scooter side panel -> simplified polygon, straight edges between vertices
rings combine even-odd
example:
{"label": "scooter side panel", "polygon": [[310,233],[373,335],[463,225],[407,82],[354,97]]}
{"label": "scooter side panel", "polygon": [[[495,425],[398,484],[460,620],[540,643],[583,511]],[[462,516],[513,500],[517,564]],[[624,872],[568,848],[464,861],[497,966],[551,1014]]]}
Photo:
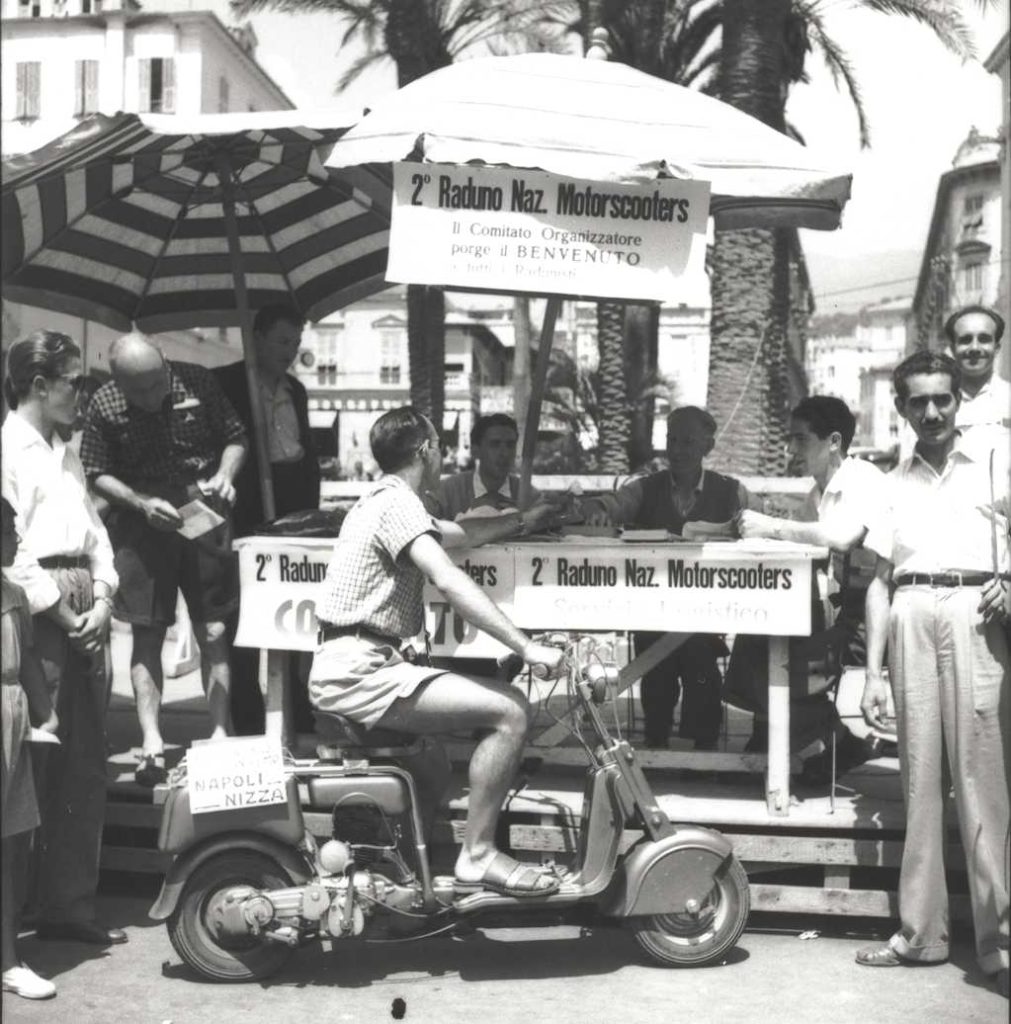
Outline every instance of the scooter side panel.
{"label": "scooter side panel", "polygon": [[160,851],[176,854],[202,840],[217,834],[245,830],[261,833],[291,844],[299,843],[305,833],[296,780],[290,777],[286,784],[286,803],[259,807],[251,807],[196,814],[191,812],[188,785],[183,784],[171,790],[163,810],[159,833],[158,847]]}
{"label": "scooter side panel", "polygon": [[644,840],[629,850],[619,865],[611,885],[602,898],[600,906],[602,914],[616,916],[638,916],[654,914],[683,912],[688,899],[703,900],[713,887],[714,875],[734,851],[730,842],[718,832],[695,826],[677,826],[674,834],[656,841]]}
{"label": "scooter side panel", "polygon": [[309,881],[313,873],[311,868],[305,859],[298,851],[268,835],[240,831],[223,833],[200,845],[195,846],[176,858],[168,870],[158,898],[149,912],[149,918],[159,921],[166,920],[174,911],[187,880],[198,867],[210,858],[220,854],[233,854],[240,850],[250,850],[262,853],[276,861],[287,873],[294,884],[301,884]]}

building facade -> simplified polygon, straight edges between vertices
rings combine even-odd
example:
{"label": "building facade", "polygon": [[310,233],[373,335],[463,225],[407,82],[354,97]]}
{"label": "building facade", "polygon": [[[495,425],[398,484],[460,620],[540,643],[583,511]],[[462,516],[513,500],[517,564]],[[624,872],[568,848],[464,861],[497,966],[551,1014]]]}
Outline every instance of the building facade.
{"label": "building facade", "polygon": [[980,134],[974,127],[956,152],[952,169],[940,177],[908,324],[907,352],[919,347],[944,348],[943,324],[950,313],[960,306],[979,303],[992,306],[998,304],[1001,276],[1001,232],[1006,213],[1001,187],[1000,139]]}
{"label": "building facade", "polygon": [[[1000,77],[1002,102],[999,152],[1001,205],[999,274],[996,303],[1006,322],[1011,323],[1011,150],[1011,75],[1011,46],[1009,42],[1009,32],[1005,33],[984,63],[987,70]],[[1005,343],[1004,360],[1005,376],[1009,376],[1007,351],[1009,346]]]}
{"label": "building facade", "polygon": [[75,120],[93,113],[142,112],[188,115],[217,112],[292,109],[292,102],[255,60],[256,37],[249,25],[228,29],[209,11],[160,11],[154,3],[149,10],[132,0],[3,0],[2,55],[2,98],[0,106],[4,154],[32,151],[73,126]]}

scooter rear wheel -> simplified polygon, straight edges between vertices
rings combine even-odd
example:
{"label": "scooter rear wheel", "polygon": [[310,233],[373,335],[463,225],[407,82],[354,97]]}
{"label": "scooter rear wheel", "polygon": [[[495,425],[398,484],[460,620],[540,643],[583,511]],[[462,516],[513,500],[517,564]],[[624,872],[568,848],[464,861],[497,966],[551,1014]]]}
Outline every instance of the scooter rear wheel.
{"label": "scooter rear wheel", "polygon": [[255,936],[225,936],[220,934],[209,919],[208,911],[216,895],[234,886],[247,886],[257,889],[275,889],[289,887],[292,883],[285,871],[269,856],[255,851],[244,850],[214,856],[199,866],[187,880],[176,907],[167,922],[169,937],[174,948],[184,962],[203,976],[213,981],[236,982],[266,978],[281,968],[292,953],[291,947]]}
{"label": "scooter rear wheel", "polygon": [[671,913],[631,918],[628,923],[639,946],[655,961],[664,966],[702,966],[718,960],[736,944],[745,926],[750,910],[750,893],[747,875],[737,860],[731,856],[716,872],[713,888],[694,912]]}

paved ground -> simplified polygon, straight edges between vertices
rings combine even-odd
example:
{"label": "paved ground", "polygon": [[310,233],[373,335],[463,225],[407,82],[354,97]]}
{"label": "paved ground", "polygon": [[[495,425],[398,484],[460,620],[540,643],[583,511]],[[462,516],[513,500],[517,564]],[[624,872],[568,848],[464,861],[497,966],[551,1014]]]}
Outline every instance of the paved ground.
{"label": "paved ground", "polygon": [[[976,973],[965,935],[959,937],[952,962],[936,967],[871,971],[853,964],[853,952],[864,942],[881,936],[878,923],[757,916],[725,964],[712,968],[671,971],[644,965],[632,940],[619,928],[600,926],[582,930],[572,923],[539,928],[481,930],[467,939],[439,938],[399,945],[344,944],[330,952],[317,945],[298,951],[285,969],[268,983],[224,987],[199,981],[178,960],[163,928],[145,919],[154,892],[148,879],[129,882],[146,887],[143,895],[127,895],[121,875],[102,902],[103,919],[126,926],[131,942],[106,952],[79,945],[44,943],[25,937],[21,949],[27,961],[59,986],[55,1001],[33,1004],[9,995],[3,997],[4,1024],[105,1024],[127,1020],[134,1024],[229,1024],[284,1021],[371,1024],[392,1020],[395,999],[406,1002],[405,1021],[420,1024],[461,1024],[542,1021],[559,1024],[584,1024],[612,1019],[635,1024],[676,1020],[713,1024],[775,1021],[779,1024],[850,1024],[864,1020],[894,1024],[997,1024],[1007,1019],[1008,1004]],[[820,937],[802,941],[798,936],[803,929],[820,929]]]}
{"label": "paved ground", "polygon": [[[1006,1021],[1008,1005],[975,970],[969,935],[958,935],[952,961],[939,967],[874,971],[854,965],[853,954],[860,945],[888,935],[888,922],[757,915],[726,963],[714,968],[670,971],[645,965],[632,941],[621,928],[563,923],[540,928],[482,930],[465,939],[442,938],[396,945],[344,944],[331,951],[317,945],[298,951],[284,971],[265,985],[221,986],[200,981],[181,963],[162,928],[149,921],[146,913],[156,894],[156,879],[118,874],[103,880],[101,913],[105,922],[126,926],[131,943],[105,952],[76,944],[39,943],[29,932],[21,942],[25,960],[59,987],[55,1001],[33,1004],[9,995],[3,997],[3,1022],[98,1024],[128,1020],[137,1024],[230,1024],[234,1022],[317,1021],[371,1024],[393,1019],[395,999],[407,1004],[403,1020],[436,1024],[545,1021],[554,1024],[589,1024],[612,1018],[633,1023],[684,1019],[699,1024],[775,1021],[780,1024],[848,1024],[865,1020],[887,1024],[920,1024]],[[127,634],[116,633],[113,642],[115,677],[112,716],[126,739],[136,730],[127,670]],[[178,710],[181,743],[199,711],[199,677],[194,671],[167,682],[166,700]],[[800,933],[817,930],[819,937],[801,940]]]}

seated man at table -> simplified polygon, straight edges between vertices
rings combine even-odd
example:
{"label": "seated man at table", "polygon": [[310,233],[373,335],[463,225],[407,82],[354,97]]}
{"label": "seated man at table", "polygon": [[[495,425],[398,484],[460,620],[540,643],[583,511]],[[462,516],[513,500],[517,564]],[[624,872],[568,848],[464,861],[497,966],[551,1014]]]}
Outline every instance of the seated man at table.
{"label": "seated man at table", "polygon": [[[503,801],[521,762],[530,722],[530,707],[518,689],[492,679],[474,678],[406,660],[400,653],[405,640],[419,633],[423,625],[422,589],[426,580],[439,589],[457,613],[551,676],[562,669],[561,651],[531,641],[448,556],[443,548],[470,545],[471,540],[459,524],[434,520],[426,511],[419,496],[438,483],[442,460],[438,435],[430,422],[409,406],[387,412],[370,429],[371,449],[385,477],[349,511],[334,547],[317,608],[321,632],[310,675],[310,700],[317,710],[339,714],[367,730],[376,727],[424,736],[451,731],[478,732],[479,738],[469,766],[468,812],[463,843],[454,868],[458,893],[488,889],[514,896],[541,896],[559,889],[557,874],[536,864],[521,864],[496,848],[496,827]],[[474,521],[476,535],[496,524]]]}
{"label": "seated man at table", "polygon": [[[478,418],[471,431],[471,449],[476,461],[476,468],[446,477],[424,498],[426,506],[433,515],[446,520],[457,520],[498,510],[519,509],[519,476],[513,472],[518,440],[518,428],[515,420],[507,414],[496,413]],[[531,490],[530,502],[537,500],[538,492]]]}
{"label": "seated man at table", "polygon": [[[716,422],[708,412],[695,406],[685,406],[672,411],[667,420],[667,453],[669,468],[629,481],[614,494],[584,500],[588,523],[661,528],[680,534],[686,522],[726,523],[748,503],[746,489],[737,480],[703,468],[703,462],[715,443]],[[641,687],[646,747],[667,748],[675,709],[682,687],[684,694],[679,736],[694,739],[695,749],[710,750],[716,746],[722,716],[721,677],[716,658],[728,653],[721,637],[696,633],[643,677]],[[658,640],[662,633],[638,631],[632,635],[637,656]]]}
{"label": "seated man at table", "polygon": [[[878,753],[874,744],[856,737],[842,723],[818,676],[809,672],[811,663],[828,663],[830,674],[845,664],[865,664],[863,608],[867,587],[873,576],[874,555],[862,549],[863,539],[887,509],[885,476],[875,465],[847,455],[856,427],[855,416],[841,399],[822,395],[805,398],[792,410],[788,445],[790,474],[813,477],[816,485],[807,521],[791,521],[743,509],[737,520],[741,538],[773,538],[830,547],[832,554],[831,602],[838,610],[830,627],[818,592],[812,593],[812,637],[791,639],[789,661],[791,693],[791,749],[797,754],[816,740],[829,740],[834,730],[837,739],[836,770],[841,774]],[[768,638],[750,635],[737,637],[726,676],[726,688],[756,712],[756,728],[748,747],[763,750],[766,744]],[[831,753],[828,749],[804,762],[804,777],[813,783],[828,780],[831,770]]]}

